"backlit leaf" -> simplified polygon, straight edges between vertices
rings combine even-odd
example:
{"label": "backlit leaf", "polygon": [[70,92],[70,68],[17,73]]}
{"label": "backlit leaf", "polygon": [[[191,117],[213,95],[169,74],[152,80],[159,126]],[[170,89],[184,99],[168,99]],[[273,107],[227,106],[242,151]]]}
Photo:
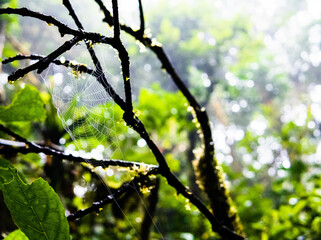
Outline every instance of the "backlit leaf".
{"label": "backlit leaf", "polygon": [[44,104],[37,89],[34,87],[27,85],[17,93],[14,96],[11,104],[7,106],[0,106],[0,121],[6,122],[21,121],[40,121],[44,120],[46,116],[46,112],[44,108]]}

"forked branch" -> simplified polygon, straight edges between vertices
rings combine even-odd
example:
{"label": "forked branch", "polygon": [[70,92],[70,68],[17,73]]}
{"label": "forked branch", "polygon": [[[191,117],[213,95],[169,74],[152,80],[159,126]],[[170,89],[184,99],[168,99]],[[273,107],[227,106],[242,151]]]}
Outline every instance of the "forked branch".
{"label": "forked branch", "polygon": [[[214,142],[212,136],[212,132],[208,116],[206,110],[198,102],[191,93],[177,73],[175,69],[161,45],[144,34],[141,30],[134,30],[130,27],[124,24],[120,24],[121,29],[133,37],[153,52],[161,63],[164,70],[169,74],[173,81],[188,101],[193,110],[193,114],[199,124],[201,133],[200,135],[203,146],[202,153],[195,162],[196,175],[201,186],[209,199],[212,210],[217,218],[221,220],[223,224],[243,235],[244,233],[237,214],[231,205],[231,200],[228,194],[222,177],[222,173],[214,156]],[[113,26],[112,16],[106,7],[100,7],[104,4],[99,0],[93,0],[98,4],[105,15],[104,21],[111,26]],[[143,13],[140,8],[140,21],[144,20]]]}

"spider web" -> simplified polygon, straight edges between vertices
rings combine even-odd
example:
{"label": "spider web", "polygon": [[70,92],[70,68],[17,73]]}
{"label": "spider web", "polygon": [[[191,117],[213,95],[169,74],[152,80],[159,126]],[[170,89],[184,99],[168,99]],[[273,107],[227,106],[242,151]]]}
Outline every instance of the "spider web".
{"label": "spider web", "polygon": [[[118,151],[120,151],[116,130],[114,111],[114,107],[115,103],[106,90],[97,80],[93,73],[87,72],[81,72],[81,65],[85,65],[88,69],[97,70],[96,66],[93,65],[85,45],[83,43],[76,46],[70,55],[71,63],[76,65],[81,64],[78,68],[73,69],[51,64],[51,66],[43,78],[51,94],[53,103],[64,128],[69,134],[76,148],[86,157],[91,157],[100,159],[104,157],[112,157]],[[103,66],[109,65],[107,62],[109,47],[105,47],[99,46],[100,50],[96,52]],[[104,70],[100,77],[104,74],[112,85],[117,86],[120,76],[114,75]],[[66,61],[62,56],[61,61]],[[51,76],[47,77],[49,71]]]}
{"label": "spider web", "polygon": [[[96,66],[93,66],[92,60],[84,43],[80,43],[71,50],[68,58],[73,59],[72,64],[81,64],[78,68],[73,69],[62,66],[51,64],[47,71],[41,76],[45,83],[52,97],[52,102],[62,123],[64,128],[69,134],[78,151],[71,153],[81,155],[82,157],[99,159],[106,158],[110,158],[117,153],[119,156],[123,156],[120,148],[116,131],[116,124],[114,110],[115,102],[106,90],[97,80],[93,73],[87,72],[81,72],[81,65],[85,65],[88,69],[97,70]],[[104,74],[107,78],[109,84],[119,93],[124,94],[120,87],[122,83],[122,77],[119,71],[119,66],[114,66],[115,59],[114,58],[115,54],[114,50],[107,46],[101,45],[96,53],[98,58],[103,68],[100,78]],[[92,169],[99,176],[109,194],[112,193],[107,184],[108,172],[100,167]],[[138,232],[119,205],[116,199],[114,201],[126,218],[129,224],[135,231],[140,240],[141,239]],[[145,210],[147,210],[146,204],[140,195],[138,189],[133,186],[139,197]],[[155,227],[163,240],[163,237],[149,212],[147,211]],[[106,70],[107,65],[116,72],[114,74]],[[60,58],[62,62],[67,61],[63,58]],[[93,47],[97,50],[97,46]]]}

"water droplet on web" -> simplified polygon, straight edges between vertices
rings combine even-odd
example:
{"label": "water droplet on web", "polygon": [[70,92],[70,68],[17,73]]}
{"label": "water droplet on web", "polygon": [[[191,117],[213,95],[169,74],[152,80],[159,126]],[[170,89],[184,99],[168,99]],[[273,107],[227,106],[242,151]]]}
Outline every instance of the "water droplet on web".
{"label": "water droplet on web", "polygon": [[72,123],[73,122],[72,119],[68,119],[66,122],[66,123],[69,127]]}
{"label": "water droplet on web", "polygon": [[72,87],[68,85],[63,88],[63,93],[67,94],[71,93],[72,89]]}

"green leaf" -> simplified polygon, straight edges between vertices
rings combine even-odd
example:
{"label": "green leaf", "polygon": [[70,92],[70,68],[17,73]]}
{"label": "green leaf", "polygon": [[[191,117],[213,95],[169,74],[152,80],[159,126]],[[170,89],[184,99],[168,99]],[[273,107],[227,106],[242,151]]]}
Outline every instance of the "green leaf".
{"label": "green leaf", "polygon": [[[13,175],[10,169],[15,167],[8,161],[0,158],[0,190],[4,189],[3,188],[3,184],[8,183],[12,181],[14,176]],[[24,176],[19,171],[18,174],[21,180],[25,183],[27,183],[27,182]]]}
{"label": "green leaf", "polygon": [[24,233],[19,229],[18,229],[14,231],[9,234],[4,240],[28,240],[28,239]]}
{"label": "green leaf", "polygon": [[39,178],[30,185],[25,183],[21,178],[17,170],[10,165],[8,167],[11,172],[13,177],[11,182],[3,184],[3,193],[5,202],[16,224],[26,235],[30,239],[44,240],[58,239],[56,240],[70,239],[68,222],[65,216],[65,212],[58,196],[45,180]]}
{"label": "green leaf", "polygon": [[46,112],[44,108],[44,104],[37,89],[33,86],[25,85],[25,87],[15,94],[11,104],[7,106],[0,106],[0,121],[6,122],[21,121],[43,121],[46,116]]}

